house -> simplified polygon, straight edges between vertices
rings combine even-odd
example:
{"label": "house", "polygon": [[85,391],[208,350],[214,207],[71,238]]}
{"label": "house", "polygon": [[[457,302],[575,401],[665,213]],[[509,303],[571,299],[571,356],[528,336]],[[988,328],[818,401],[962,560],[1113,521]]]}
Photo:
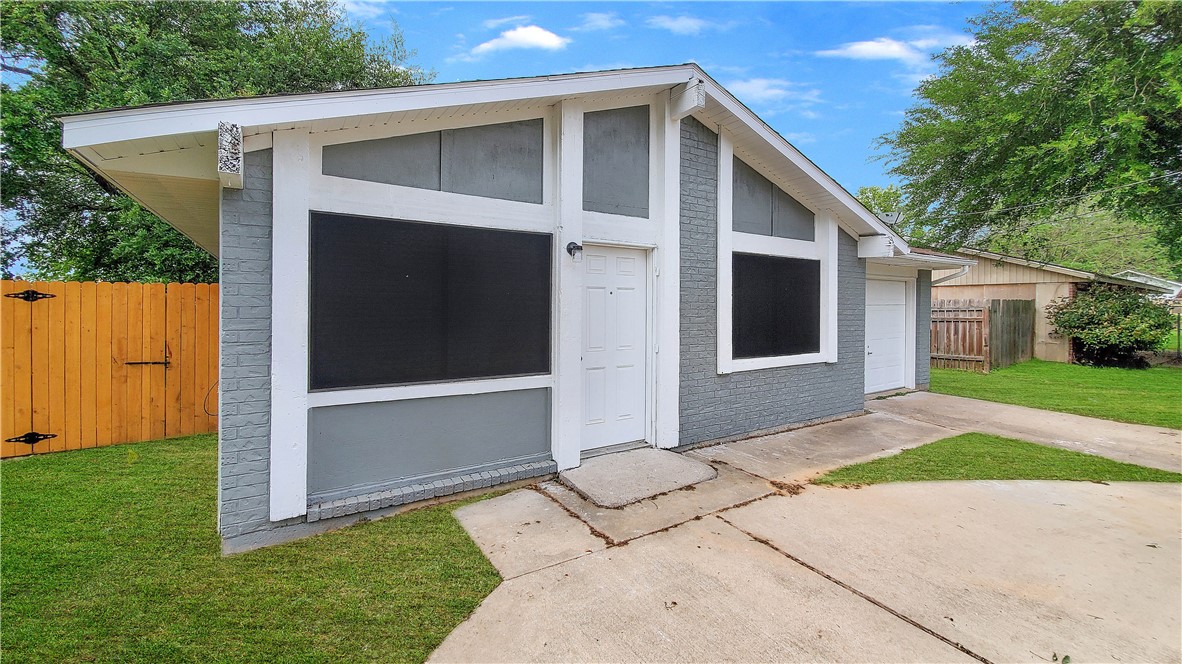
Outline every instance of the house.
{"label": "house", "polygon": [[1061,362],[1072,362],[1071,341],[1055,333],[1045,314],[1045,307],[1055,300],[1073,297],[1077,290],[1093,283],[1109,283],[1156,293],[1163,290],[1155,286],[1119,276],[1113,276],[979,250],[966,248],[952,255],[977,259],[977,264],[970,269],[934,270],[931,296],[933,301],[963,299],[1033,300],[1035,305],[1034,357],[1043,360]]}
{"label": "house", "polygon": [[221,259],[221,335],[219,530],[229,551],[313,532],[329,519],[575,467],[589,454],[646,445],[673,449],[862,412],[864,391],[926,386],[930,270],[970,264],[971,259],[920,255],[695,64],[491,81],[158,105],[63,117],[65,149]]}
{"label": "house", "polygon": [[1124,270],[1113,275],[1114,277],[1146,284],[1164,289],[1166,291],[1155,295],[1158,299],[1169,301],[1182,300],[1182,282],[1170,280],[1150,274],[1134,270]]}

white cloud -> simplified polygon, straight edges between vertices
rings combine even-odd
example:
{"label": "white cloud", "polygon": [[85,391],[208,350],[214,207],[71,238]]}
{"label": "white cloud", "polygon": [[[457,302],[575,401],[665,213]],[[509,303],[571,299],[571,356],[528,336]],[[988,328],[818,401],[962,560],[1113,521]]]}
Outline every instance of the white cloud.
{"label": "white cloud", "polygon": [[717,28],[721,26],[699,18],[684,15],[675,17],[663,15],[650,17],[646,22],[650,27],[667,30],[675,34],[684,35],[699,35],[704,29]]}
{"label": "white cloud", "polygon": [[487,29],[495,29],[509,24],[518,25],[529,22],[532,17],[528,15],[518,15],[485,20],[482,25]]}
{"label": "white cloud", "polygon": [[345,10],[350,18],[365,20],[379,17],[387,13],[397,13],[397,9],[382,1],[370,0],[345,0],[344,5]]}
{"label": "white cloud", "polygon": [[794,144],[802,144],[813,143],[816,141],[816,137],[812,133],[806,132],[795,132],[791,133],[782,134],[785,139]]}
{"label": "white cloud", "polygon": [[581,25],[572,29],[578,31],[595,31],[610,30],[624,25],[627,23],[618,17],[615,12],[593,12],[581,14],[581,17],[583,21]]}
{"label": "white cloud", "polygon": [[896,40],[888,37],[880,37],[871,40],[850,42],[844,44],[837,48],[817,51],[816,55],[827,57],[834,57],[863,60],[897,60],[912,66],[918,66],[926,60],[926,53],[910,43]]}
{"label": "white cloud", "polygon": [[821,90],[813,88],[809,88],[785,79],[771,78],[752,78],[729,83],[726,88],[746,103],[765,104],[771,102],[791,101],[801,106],[805,106],[821,102]]}
{"label": "white cloud", "polygon": [[492,52],[507,50],[524,49],[534,49],[555,51],[564,49],[572,40],[535,25],[517,27],[501,33],[498,37],[480,44],[475,47],[467,54],[469,59],[474,59]]}

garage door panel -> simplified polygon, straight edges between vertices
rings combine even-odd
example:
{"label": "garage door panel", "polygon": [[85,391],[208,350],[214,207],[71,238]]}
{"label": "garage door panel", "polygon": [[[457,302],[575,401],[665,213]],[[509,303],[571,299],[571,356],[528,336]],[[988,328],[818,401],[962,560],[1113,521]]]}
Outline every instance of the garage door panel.
{"label": "garage door panel", "polygon": [[912,341],[908,337],[908,317],[907,294],[909,283],[905,281],[866,279],[866,333],[865,390],[869,393],[902,387],[906,386],[908,351]]}

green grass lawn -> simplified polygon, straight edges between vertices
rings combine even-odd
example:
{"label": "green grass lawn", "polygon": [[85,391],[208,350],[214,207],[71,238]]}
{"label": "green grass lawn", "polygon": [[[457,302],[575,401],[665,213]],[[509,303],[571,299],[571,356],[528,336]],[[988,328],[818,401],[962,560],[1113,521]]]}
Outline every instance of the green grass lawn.
{"label": "green grass lawn", "polygon": [[185,438],[46,455],[1,463],[2,501],[0,544],[3,614],[0,643],[5,661],[196,661],[421,661],[500,583],[500,577],[451,514],[457,503],[426,509],[224,559],[216,532],[216,440],[212,434]]}
{"label": "green grass lawn", "polygon": [[856,485],[903,482],[955,480],[1059,480],[1094,481],[1182,482],[1182,474],[1114,461],[1103,457],[982,433],[966,433],[907,450],[896,455],[837,469],[813,480],[814,484],[833,485]]}
{"label": "green grass lawn", "polygon": [[933,392],[1026,406],[1118,421],[1176,428],[1182,428],[1182,369],[1163,367],[1142,370],[1092,367],[1032,360],[984,374],[945,369],[932,369],[930,387]]}

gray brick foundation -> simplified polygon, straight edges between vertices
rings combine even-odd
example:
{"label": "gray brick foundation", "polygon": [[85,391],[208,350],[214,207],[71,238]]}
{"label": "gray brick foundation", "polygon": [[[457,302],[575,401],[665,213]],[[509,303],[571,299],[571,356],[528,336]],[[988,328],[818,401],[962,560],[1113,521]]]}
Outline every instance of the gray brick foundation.
{"label": "gray brick foundation", "polygon": [[694,118],[686,118],[681,125],[681,275],[680,444],[687,445],[780,428],[794,423],[835,417],[863,411],[865,266],[857,256],[857,242],[842,231],[839,235],[839,307],[838,362],[740,372],[721,376],[717,374],[716,326],[717,322],[716,276],[717,260],[717,135]]}

